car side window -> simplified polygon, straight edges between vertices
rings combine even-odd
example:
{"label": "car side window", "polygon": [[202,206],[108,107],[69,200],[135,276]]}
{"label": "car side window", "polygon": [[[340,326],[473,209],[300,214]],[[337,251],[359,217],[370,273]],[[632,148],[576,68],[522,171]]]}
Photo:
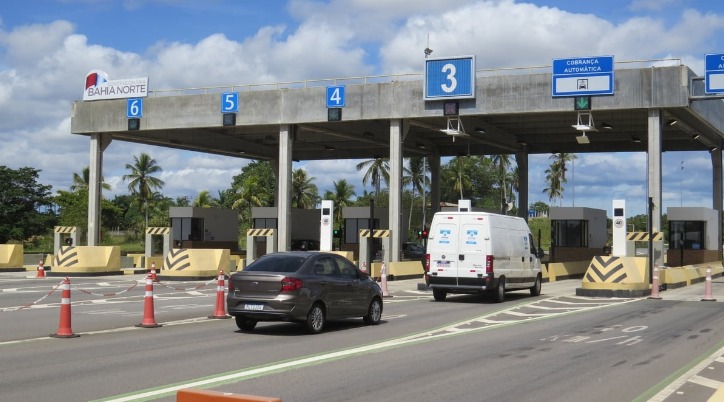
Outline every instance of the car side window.
{"label": "car side window", "polygon": [[314,270],[314,274],[324,276],[340,276],[339,271],[332,258],[328,257],[320,257],[315,261]]}
{"label": "car side window", "polygon": [[351,263],[345,259],[336,256],[335,260],[343,278],[348,279],[358,279],[358,273],[356,267]]}

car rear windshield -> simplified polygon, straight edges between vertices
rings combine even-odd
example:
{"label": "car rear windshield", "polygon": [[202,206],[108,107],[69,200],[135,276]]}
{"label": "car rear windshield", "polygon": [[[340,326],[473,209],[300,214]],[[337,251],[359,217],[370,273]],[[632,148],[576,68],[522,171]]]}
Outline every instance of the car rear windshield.
{"label": "car rear windshield", "polygon": [[297,271],[308,257],[302,256],[278,256],[268,255],[270,256],[265,256],[255,261],[243,270],[245,271],[262,272],[270,272],[291,273]]}

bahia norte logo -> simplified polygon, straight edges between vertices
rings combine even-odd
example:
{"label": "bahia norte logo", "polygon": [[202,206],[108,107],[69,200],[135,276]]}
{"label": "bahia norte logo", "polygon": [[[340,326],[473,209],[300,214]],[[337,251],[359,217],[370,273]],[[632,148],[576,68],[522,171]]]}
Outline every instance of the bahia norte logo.
{"label": "bahia norte logo", "polygon": [[106,84],[108,81],[108,75],[104,72],[100,70],[93,70],[87,74],[85,82],[85,90],[86,90],[92,87],[96,87],[100,85]]}
{"label": "bahia norte logo", "polygon": [[144,97],[148,96],[148,77],[137,78],[117,80],[109,80],[108,75],[104,72],[100,70],[91,70],[86,76],[83,97],[83,101],[93,100]]}

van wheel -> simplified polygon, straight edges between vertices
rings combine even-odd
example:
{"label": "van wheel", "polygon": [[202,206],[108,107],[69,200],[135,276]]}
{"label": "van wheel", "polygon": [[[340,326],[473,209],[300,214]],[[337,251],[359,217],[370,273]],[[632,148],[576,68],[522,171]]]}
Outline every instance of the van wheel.
{"label": "van wheel", "polygon": [[539,296],[541,293],[541,283],[542,281],[541,274],[538,274],[535,281],[534,285],[530,288],[530,292],[531,296]]}
{"label": "van wheel", "polygon": [[505,278],[506,277],[502,276],[498,279],[498,284],[496,290],[495,288],[494,301],[497,303],[502,303],[505,299]]}
{"label": "van wheel", "polygon": [[448,293],[444,290],[440,289],[433,289],[433,295],[435,300],[438,301],[445,301],[447,294]]}

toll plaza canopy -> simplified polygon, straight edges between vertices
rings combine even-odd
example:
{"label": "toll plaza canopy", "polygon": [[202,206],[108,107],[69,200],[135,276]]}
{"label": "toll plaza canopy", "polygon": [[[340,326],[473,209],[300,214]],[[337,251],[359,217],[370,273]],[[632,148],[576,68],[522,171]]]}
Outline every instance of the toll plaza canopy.
{"label": "toll plaza canopy", "polygon": [[[527,159],[529,154],[643,151],[649,154],[647,170],[649,193],[655,205],[654,225],[660,227],[661,184],[661,152],[708,150],[712,154],[714,193],[713,207],[721,212],[721,143],[724,136],[724,105],[718,97],[704,94],[704,79],[675,59],[616,63],[613,95],[591,97],[590,110],[575,111],[573,97],[552,97],[552,74],[549,67],[475,70],[474,96],[455,100],[456,113],[443,113],[448,99],[424,100],[423,74],[414,74],[322,80],[272,84],[150,91],[144,100],[138,128],[129,130],[128,99],[77,101],[72,106],[71,133],[91,136],[91,189],[89,208],[89,245],[97,241],[100,190],[99,179],[102,175],[102,154],[112,139],[229,156],[273,161],[277,169],[278,194],[288,194],[277,199],[279,210],[279,251],[289,248],[290,182],[292,160],[390,158],[390,228],[393,232],[392,259],[399,254],[400,239],[402,158],[420,156],[429,157],[432,179],[431,194],[433,207],[439,204],[439,159],[446,156],[514,154],[520,168],[521,192],[520,205],[527,206]],[[339,121],[329,121],[328,86],[344,86],[344,101]],[[227,93],[237,93],[238,111],[225,114],[223,102]]]}

